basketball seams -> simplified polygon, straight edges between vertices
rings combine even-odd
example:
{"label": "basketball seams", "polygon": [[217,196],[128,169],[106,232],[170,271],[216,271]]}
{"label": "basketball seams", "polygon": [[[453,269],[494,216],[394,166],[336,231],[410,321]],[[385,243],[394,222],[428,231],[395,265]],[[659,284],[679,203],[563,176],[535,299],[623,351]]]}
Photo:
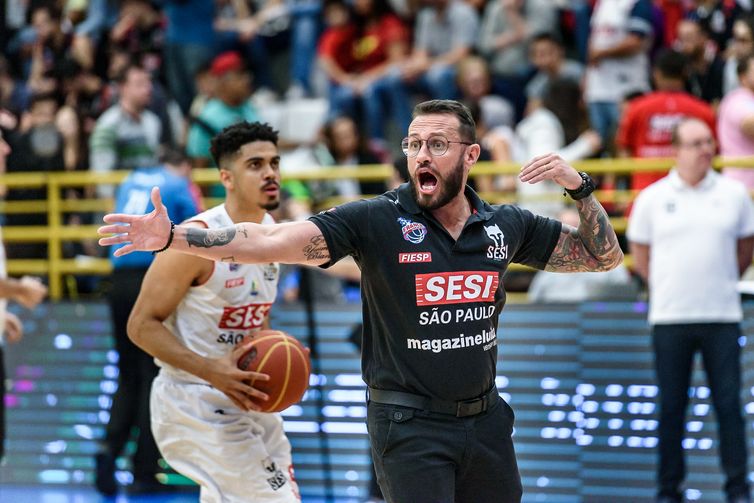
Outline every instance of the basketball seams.
{"label": "basketball seams", "polygon": [[[293,380],[292,377],[293,358],[297,356],[301,358],[307,377],[303,383],[303,387],[302,394],[308,388],[309,382],[308,377],[311,371],[311,365],[309,359],[299,341],[293,337],[286,334],[284,332],[276,331],[277,333],[266,335],[253,340],[252,348],[260,343],[272,339],[277,339],[277,341],[272,343],[265,351],[255,370],[260,373],[264,373],[264,369],[281,345],[285,345],[285,367],[284,378],[282,382],[280,391],[277,394],[277,400],[269,404],[265,407],[265,412],[274,411],[284,400]],[[264,405],[265,401],[259,404]]]}
{"label": "basketball seams", "polygon": [[285,346],[286,354],[286,360],[285,377],[283,380],[282,386],[278,394],[277,401],[267,406],[267,410],[275,410],[285,396],[290,378],[291,370],[291,366],[290,347],[292,344],[286,340],[282,341],[277,343],[270,347],[266,354],[264,359],[260,364],[259,369],[262,369],[264,364],[272,355],[278,347],[282,345]]}

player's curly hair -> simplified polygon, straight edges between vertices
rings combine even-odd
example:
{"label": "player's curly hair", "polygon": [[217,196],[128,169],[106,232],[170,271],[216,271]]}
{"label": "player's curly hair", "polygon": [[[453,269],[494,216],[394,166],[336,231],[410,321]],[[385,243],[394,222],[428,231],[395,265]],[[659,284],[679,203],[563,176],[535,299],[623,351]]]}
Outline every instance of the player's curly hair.
{"label": "player's curly hair", "polygon": [[234,124],[225,128],[211,140],[210,152],[218,168],[221,168],[223,163],[226,159],[235,157],[243,145],[256,141],[270,142],[277,146],[279,132],[275,130],[269,125],[265,123],[256,122],[250,123],[246,121]]}

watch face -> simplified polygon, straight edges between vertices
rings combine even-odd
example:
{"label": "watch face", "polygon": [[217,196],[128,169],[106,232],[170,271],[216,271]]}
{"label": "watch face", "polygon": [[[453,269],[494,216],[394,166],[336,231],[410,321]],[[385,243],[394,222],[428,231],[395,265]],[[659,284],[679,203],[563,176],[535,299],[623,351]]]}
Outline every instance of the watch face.
{"label": "watch face", "polygon": [[582,180],[583,178],[585,184],[585,188],[588,187],[592,187],[592,189],[594,185],[592,180],[590,176],[588,174],[584,173],[582,173]]}

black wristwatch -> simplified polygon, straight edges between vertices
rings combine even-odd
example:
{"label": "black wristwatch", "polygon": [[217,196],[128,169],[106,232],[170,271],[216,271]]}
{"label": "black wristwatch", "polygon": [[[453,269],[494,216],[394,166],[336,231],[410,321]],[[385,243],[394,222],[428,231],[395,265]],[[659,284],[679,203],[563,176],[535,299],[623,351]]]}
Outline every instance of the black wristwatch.
{"label": "black wristwatch", "polygon": [[571,190],[564,187],[565,192],[574,200],[580,200],[585,198],[589,196],[596,188],[592,179],[586,172],[578,172],[582,179],[582,184],[576,189]]}

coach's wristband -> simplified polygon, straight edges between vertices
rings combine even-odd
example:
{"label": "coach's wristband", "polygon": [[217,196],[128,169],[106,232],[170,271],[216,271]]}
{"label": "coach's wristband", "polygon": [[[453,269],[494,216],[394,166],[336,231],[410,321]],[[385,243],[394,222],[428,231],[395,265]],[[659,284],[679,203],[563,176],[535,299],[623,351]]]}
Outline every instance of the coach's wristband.
{"label": "coach's wristband", "polygon": [[577,189],[571,190],[564,188],[564,195],[567,193],[574,200],[578,200],[583,199],[589,196],[595,190],[595,186],[593,181],[587,173],[583,172],[578,172],[582,179],[582,184]]}
{"label": "coach's wristband", "polygon": [[162,248],[158,250],[153,251],[152,254],[154,255],[158,253],[162,252],[168,249],[172,243],[174,236],[174,230],[175,226],[174,222],[170,221],[170,232],[169,237],[165,246]]}

